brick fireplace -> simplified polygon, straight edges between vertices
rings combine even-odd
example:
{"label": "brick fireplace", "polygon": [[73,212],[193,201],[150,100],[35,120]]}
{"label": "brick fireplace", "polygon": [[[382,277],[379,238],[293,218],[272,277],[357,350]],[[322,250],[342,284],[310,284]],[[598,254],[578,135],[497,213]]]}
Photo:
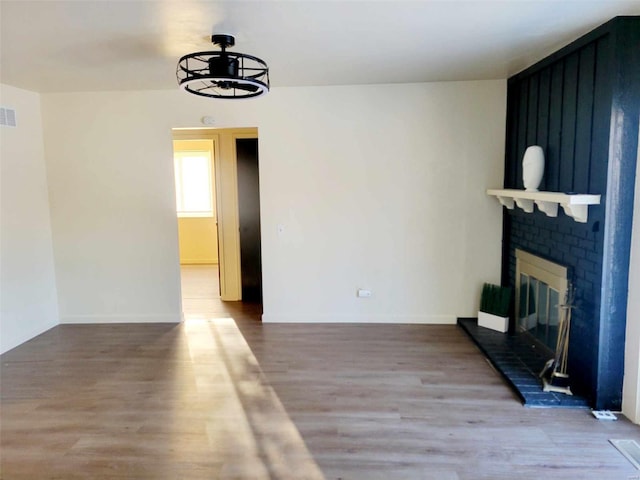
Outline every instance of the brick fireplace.
{"label": "brick fireplace", "polygon": [[[521,159],[528,145],[541,145],[545,152],[545,173],[540,190],[569,193],[599,194],[603,197],[600,205],[589,206],[588,222],[580,223],[562,213],[550,218],[538,210],[528,214],[519,209],[505,210],[503,224],[503,285],[516,286],[516,248],[569,268],[568,278],[575,290],[575,308],[572,319],[569,353],[569,370],[574,391],[588,397],[594,408],[620,410],[622,398],[627,292],[635,175],[638,152],[638,123],[640,108],[640,17],[617,17],[547,58],[509,79],[507,107],[507,135],[504,188],[523,189]],[[517,332],[514,323],[510,333]]]}

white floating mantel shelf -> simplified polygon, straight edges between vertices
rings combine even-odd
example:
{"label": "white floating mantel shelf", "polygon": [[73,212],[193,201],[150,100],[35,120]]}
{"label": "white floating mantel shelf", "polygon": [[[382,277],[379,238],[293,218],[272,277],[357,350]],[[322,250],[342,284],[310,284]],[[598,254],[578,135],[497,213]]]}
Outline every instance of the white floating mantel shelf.
{"label": "white floating mantel shelf", "polygon": [[600,204],[601,195],[581,194],[568,194],[557,192],[530,191],[511,189],[488,189],[487,194],[496,197],[502,205],[509,209],[514,209],[514,204],[528,213],[532,213],[534,209],[534,204],[537,205],[539,210],[551,217],[557,217],[558,211],[558,205],[562,206],[565,213],[576,221],[582,223],[586,223],[588,216],[588,206]]}

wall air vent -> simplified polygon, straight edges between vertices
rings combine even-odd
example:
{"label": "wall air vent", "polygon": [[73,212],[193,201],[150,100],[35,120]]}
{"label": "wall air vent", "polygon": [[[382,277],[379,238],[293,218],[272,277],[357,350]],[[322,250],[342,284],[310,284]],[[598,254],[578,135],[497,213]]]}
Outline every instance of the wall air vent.
{"label": "wall air vent", "polygon": [[4,107],[0,107],[0,126],[17,127],[16,120],[16,114],[15,110],[10,108]]}

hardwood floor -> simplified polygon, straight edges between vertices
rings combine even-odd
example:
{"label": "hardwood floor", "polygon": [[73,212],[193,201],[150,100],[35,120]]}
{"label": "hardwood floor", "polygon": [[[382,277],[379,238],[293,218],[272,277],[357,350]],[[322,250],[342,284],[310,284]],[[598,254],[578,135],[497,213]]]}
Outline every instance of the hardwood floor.
{"label": "hardwood floor", "polygon": [[220,298],[219,279],[219,274],[218,265],[212,264],[205,264],[203,265],[181,265],[181,275],[182,297],[183,301],[195,299],[205,299],[214,300]]}
{"label": "hardwood floor", "polygon": [[1,356],[1,478],[6,479],[432,479],[444,480],[499,479],[570,479],[627,480],[640,478],[640,473],[607,442],[612,438],[640,439],[640,428],[621,417],[617,422],[598,422],[585,410],[525,409],[461,330],[454,326],[301,324],[260,324],[259,307],[202,298],[208,302],[203,311],[190,310],[183,324],[62,325]]}

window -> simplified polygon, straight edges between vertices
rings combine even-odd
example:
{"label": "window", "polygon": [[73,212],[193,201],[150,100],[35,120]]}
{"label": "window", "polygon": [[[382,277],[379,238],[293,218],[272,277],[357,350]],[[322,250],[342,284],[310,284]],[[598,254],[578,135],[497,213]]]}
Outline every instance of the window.
{"label": "window", "polygon": [[174,153],[177,212],[179,217],[213,217],[211,158],[210,151],[179,151]]}

